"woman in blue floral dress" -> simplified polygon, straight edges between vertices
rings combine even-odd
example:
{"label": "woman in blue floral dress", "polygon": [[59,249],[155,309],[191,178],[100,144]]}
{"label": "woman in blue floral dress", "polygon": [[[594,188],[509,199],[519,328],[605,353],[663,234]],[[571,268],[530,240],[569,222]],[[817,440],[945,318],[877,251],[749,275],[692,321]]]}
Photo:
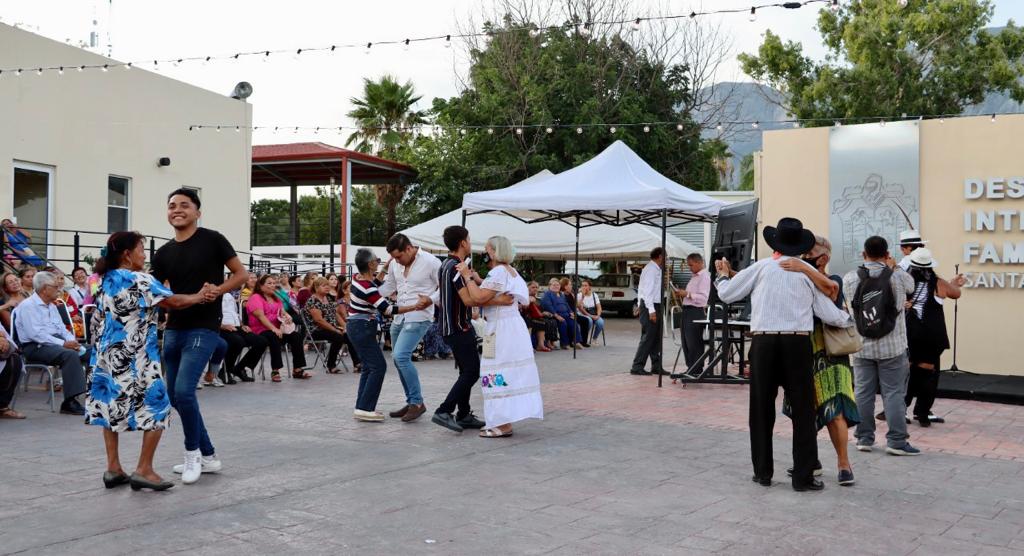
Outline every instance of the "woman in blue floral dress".
{"label": "woman in blue floral dress", "polygon": [[[133,489],[167,490],[175,483],[164,481],[153,469],[153,457],[169,415],[171,405],[161,370],[157,328],[158,308],[179,309],[210,300],[213,292],[209,287],[193,295],[176,295],[150,275],[142,272],[146,258],[143,236],[135,232],[118,232],[109,238],[95,269],[101,280],[95,299],[99,318],[92,318],[93,336],[98,340],[91,359],[92,370],[86,401],[86,423],[104,427],[103,433],[107,457],[107,469],[102,478],[107,489],[129,483]],[[121,467],[118,449],[118,433],[135,430],[144,430],[141,454],[135,472],[129,477]]]}

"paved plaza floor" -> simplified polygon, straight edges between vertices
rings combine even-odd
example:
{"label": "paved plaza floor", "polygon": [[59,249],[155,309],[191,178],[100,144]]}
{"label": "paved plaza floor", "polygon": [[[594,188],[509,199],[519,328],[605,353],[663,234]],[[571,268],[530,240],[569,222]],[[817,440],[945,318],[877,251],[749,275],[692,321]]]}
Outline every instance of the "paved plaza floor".
{"label": "paved plaza floor", "polygon": [[[429,414],[417,422],[356,423],[351,417],[358,375],[317,375],[309,381],[260,382],[198,392],[207,424],[225,470],[160,494],[102,487],[104,459],[100,430],[84,426],[79,418],[50,413],[41,391],[22,394],[16,407],[30,417],[24,421],[0,421],[0,553],[7,554],[362,554],[851,554],[1024,554],[1024,407],[939,399],[935,410],[949,421],[926,430],[911,424],[912,441],[925,453],[914,459],[851,451],[857,486],[840,488],[835,481],[835,455],[824,431],[818,436],[827,489],[817,493],[794,493],[784,471],[791,464],[787,418],[777,422],[775,484],[769,489],[752,483],[746,427],[747,387],[669,384],[656,389],[656,379],[626,374],[640,328],[634,320],[612,319],[606,347],[582,351],[574,362],[570,351],[539,355],[547,419],[518,424],[512,439],[486,440],[468,432],[458,436],[429,422]],[[450,360],[419,363],[427,404],[432,412],[456,376]],[[158,472],[172,479],[171,466],[181,461],[182,436],[175,418],[157,453]],[[390,367],[379,409],[397,409],[404,401],[394,367]],[[122,434],[123,465],[133,469],[141,434]],[[474,392],[474,406],[482,413],[479,392]]]}

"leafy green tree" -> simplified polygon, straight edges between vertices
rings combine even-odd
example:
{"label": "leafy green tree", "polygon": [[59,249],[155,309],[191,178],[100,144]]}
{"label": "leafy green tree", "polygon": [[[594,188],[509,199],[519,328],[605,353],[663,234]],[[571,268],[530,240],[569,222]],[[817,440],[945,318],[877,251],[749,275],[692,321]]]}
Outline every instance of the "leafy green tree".
{"label": "leafy green tree", "polygon": [[[489,41],[469,50],[471,62],[465,90],[457,98],[435,99],[431,111],[437,132],[418,138],[404,159],[419,170],[418,182],[409,195],[424,208],[425,216],[434,216],[460,207],[463,193],[505,187],[544,169],[558,173],[588,160],[616,140],[622,140],[659,171],[674,180],[695,189],[716,189],[719,179],[707,153],[701,150],[700,127],[680,107],[687,105],[691,94],[686,67],[666,64],[614,34],[527,30],[529,19],[509,15],[501,22],[485,24],[485,29],[510,31],[492,34]],[[641,125],[620,127],[613,133],[605,123],[677,122],[681,129],[673,125],[656,125],[645,131]],[[486,130],[492,124],[523,126],[520,134],[513,129]],[[582,129],[554,127],[549,134],[546,129],[549,124],[582,124]]]}
{"label": "leafy green tree", "polygon": [[749,153],[743,157],[740,164],[740,177],[739,190],[744,191],[753,191],[755,178],[754,161],[754,157],[753,153]]}
{"label": "leafy green tree", "polygon": [[829,52],[823,62],[816,62],[805,56],[799,43],[785,42],[769,30],[756,55],[742,54],[738,57],[745,72],[755,79],[783,92],[790,112],[797,118],[818,120],[812,125],[831,125],[833,118],[900,117],[904,114],[959,114],[966,106],[981,102],[988,92],[1006,91],[1018,102],[1024,101],[1024,87],[1020,79],[1024,71],[1024,33],[1011,23],[998,34],[985,30],[994,12],[991,0],[910,0],[904,8],[894,0],[853,0],[841,3],[839,11],[821,10],[817,26]]}
{"label": "leafy green tree", "polygon": [[723,141],[718,138],[706,141],[701,146],[704,156],[709,159],[717,175],[718,188],[723,189],[727,189],[733,173],[732,154],[729,150],[729,146]]}
{"label": "leafy green tree", "polygon": [[[352,146],[359,151],[393,159],[397,157],[410,141],[414,129],[425,122],[424,113],[413,108],[421,98],[415,91],[411,81],[401,85],[394,77],[385,75],[378,81],[364,79],[363,98],[350,98],[351,103],[356,107],[346,115],[355,121],[359,129],[348,137],[345,146]],[[378,185],[374,189],[377,201],[385,210],[386,231],[389,236],[396,231],[396,221],[397,207],[404,197],[406,188],[403,183]]]}

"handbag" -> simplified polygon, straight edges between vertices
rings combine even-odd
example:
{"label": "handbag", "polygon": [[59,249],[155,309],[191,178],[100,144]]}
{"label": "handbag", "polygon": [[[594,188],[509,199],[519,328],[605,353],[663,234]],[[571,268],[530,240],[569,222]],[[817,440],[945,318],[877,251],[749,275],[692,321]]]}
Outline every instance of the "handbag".
{"label": "handbag", "polygon": [[[826,354],[830,356],[839,356],[850,355],[860,351],[863,345],[863,341],[855,326],[844,328],[833,327],[827,324],[823,324],[823,334]],[[848,308],[844,305],[844,309],[848,312]]]}
{"label": "handbag", "polygon": [[286,313],[281,316],[281,327],[282,334],[287,335],[292,333],[296,331],[296,325],[291,316]]}
{"label": "handbag", "polygon": [[483,335],[482,349],[481,354],[482,358],[491,359],[496,359],[496,334],[494,333]]}

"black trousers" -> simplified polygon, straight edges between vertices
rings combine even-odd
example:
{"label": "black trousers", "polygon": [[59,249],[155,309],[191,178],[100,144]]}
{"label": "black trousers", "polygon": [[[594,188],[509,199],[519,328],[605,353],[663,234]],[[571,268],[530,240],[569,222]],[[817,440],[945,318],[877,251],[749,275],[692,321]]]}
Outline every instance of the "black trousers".
{"label": "black trousers", "polygon": [[773,476],[773,456],[772,437],[776,414],[776,399],[780,385],[784,389],[792,408],[793,443],[792,447],[794,467],[792,481],[795,486],[810,483],[817,456],[812,347],[809,336],[787,335],[755,335],[752,340],[749,354],[751,367],[749,419],[752,460],[755,476],[766,480]]}
{"label": "black trousers", "polygon": [[908,408],[916,396],[917,401],[913,409],[914,416],[926,418],[930,414],[936,398],[940,375],[938,358],[932,362],[933,369],[920,368],[914,361],[910,365],[909,376],[905,402]]}
{"label": "black trousers", "polygon": [[[347,343],[347,336],[331,330],[317,328],[311,334],[312,338],[317,341],[325,341],[329,342],[329,347],[326,364],[328,369],[334,369],[337,365],[338,355],[341,349]],[[355,352],[350,347],[350,353]]]}
{"label": "black trousers", "polygon": [[657,317],[656,322],[651,322],[645,303],[641,302],[639,306],[639,318],[642,332],[637,351],[632,364],[632,371],[642,371],[649,357],[651,361],[651,372],[663,371],[662,358],[662,321],[661,304],[655,304],[655,313]]}
{"label": "black trousers", "polygon": [[[229,372],[236,375],[243,368],[253,370],[258,366],[268,345],[267,340],[251,332],[245,332],[238,328],[231,332],[224,330],[220,330],[221,337],[227,342],[228,346],[225,356],[222,372]],[[246,347],[251,348],[239,362],[238,358],[242,350]]]}
{"label": "black trousers", "polygon": [[590,332],[593,324],[589,317],[577,315],[576,320],[580,330],[580,336],[583,344],[589,345],[590,341]]}
{"label": "black trousers", "polygon": [[684,353],[687,369],[690,369],[698,360],[704,352],[706,347],[703,338],[704,324],[696,324],[694,321],[706,319],[705,309],[693,306],[683,306],[682,313],[682,336]]}
{"label": "black trousers", "polygon": [[451,347],[459,373],[458,378],[445,399],[437,408],[436,413],[451,413],[457,409],[456,418],[460,419],[470,414],[470,397],[473,387],[480,378],[480,355],[477,350],[476,333],[470,330],[443,337],[445,342]]}
{"label": "black trousers", "polygon": [[9,407],[21,378],[23,367],[21,356],[13,353],[8,359],[4,368],[0,373],[0,409],[10,408]]}
{"label": "black trousers", "polygon": [[266,340],[269,347],[271,359],[271,370],[281,370],[284,366],[282,356],[282,345],[287,344],[292,352],[293,364],[293,368],[304,368],[306,365],[302,335],[297,331],[290,334],[283,335],[280,339],[271,331],[267,330],[258,335]]}

